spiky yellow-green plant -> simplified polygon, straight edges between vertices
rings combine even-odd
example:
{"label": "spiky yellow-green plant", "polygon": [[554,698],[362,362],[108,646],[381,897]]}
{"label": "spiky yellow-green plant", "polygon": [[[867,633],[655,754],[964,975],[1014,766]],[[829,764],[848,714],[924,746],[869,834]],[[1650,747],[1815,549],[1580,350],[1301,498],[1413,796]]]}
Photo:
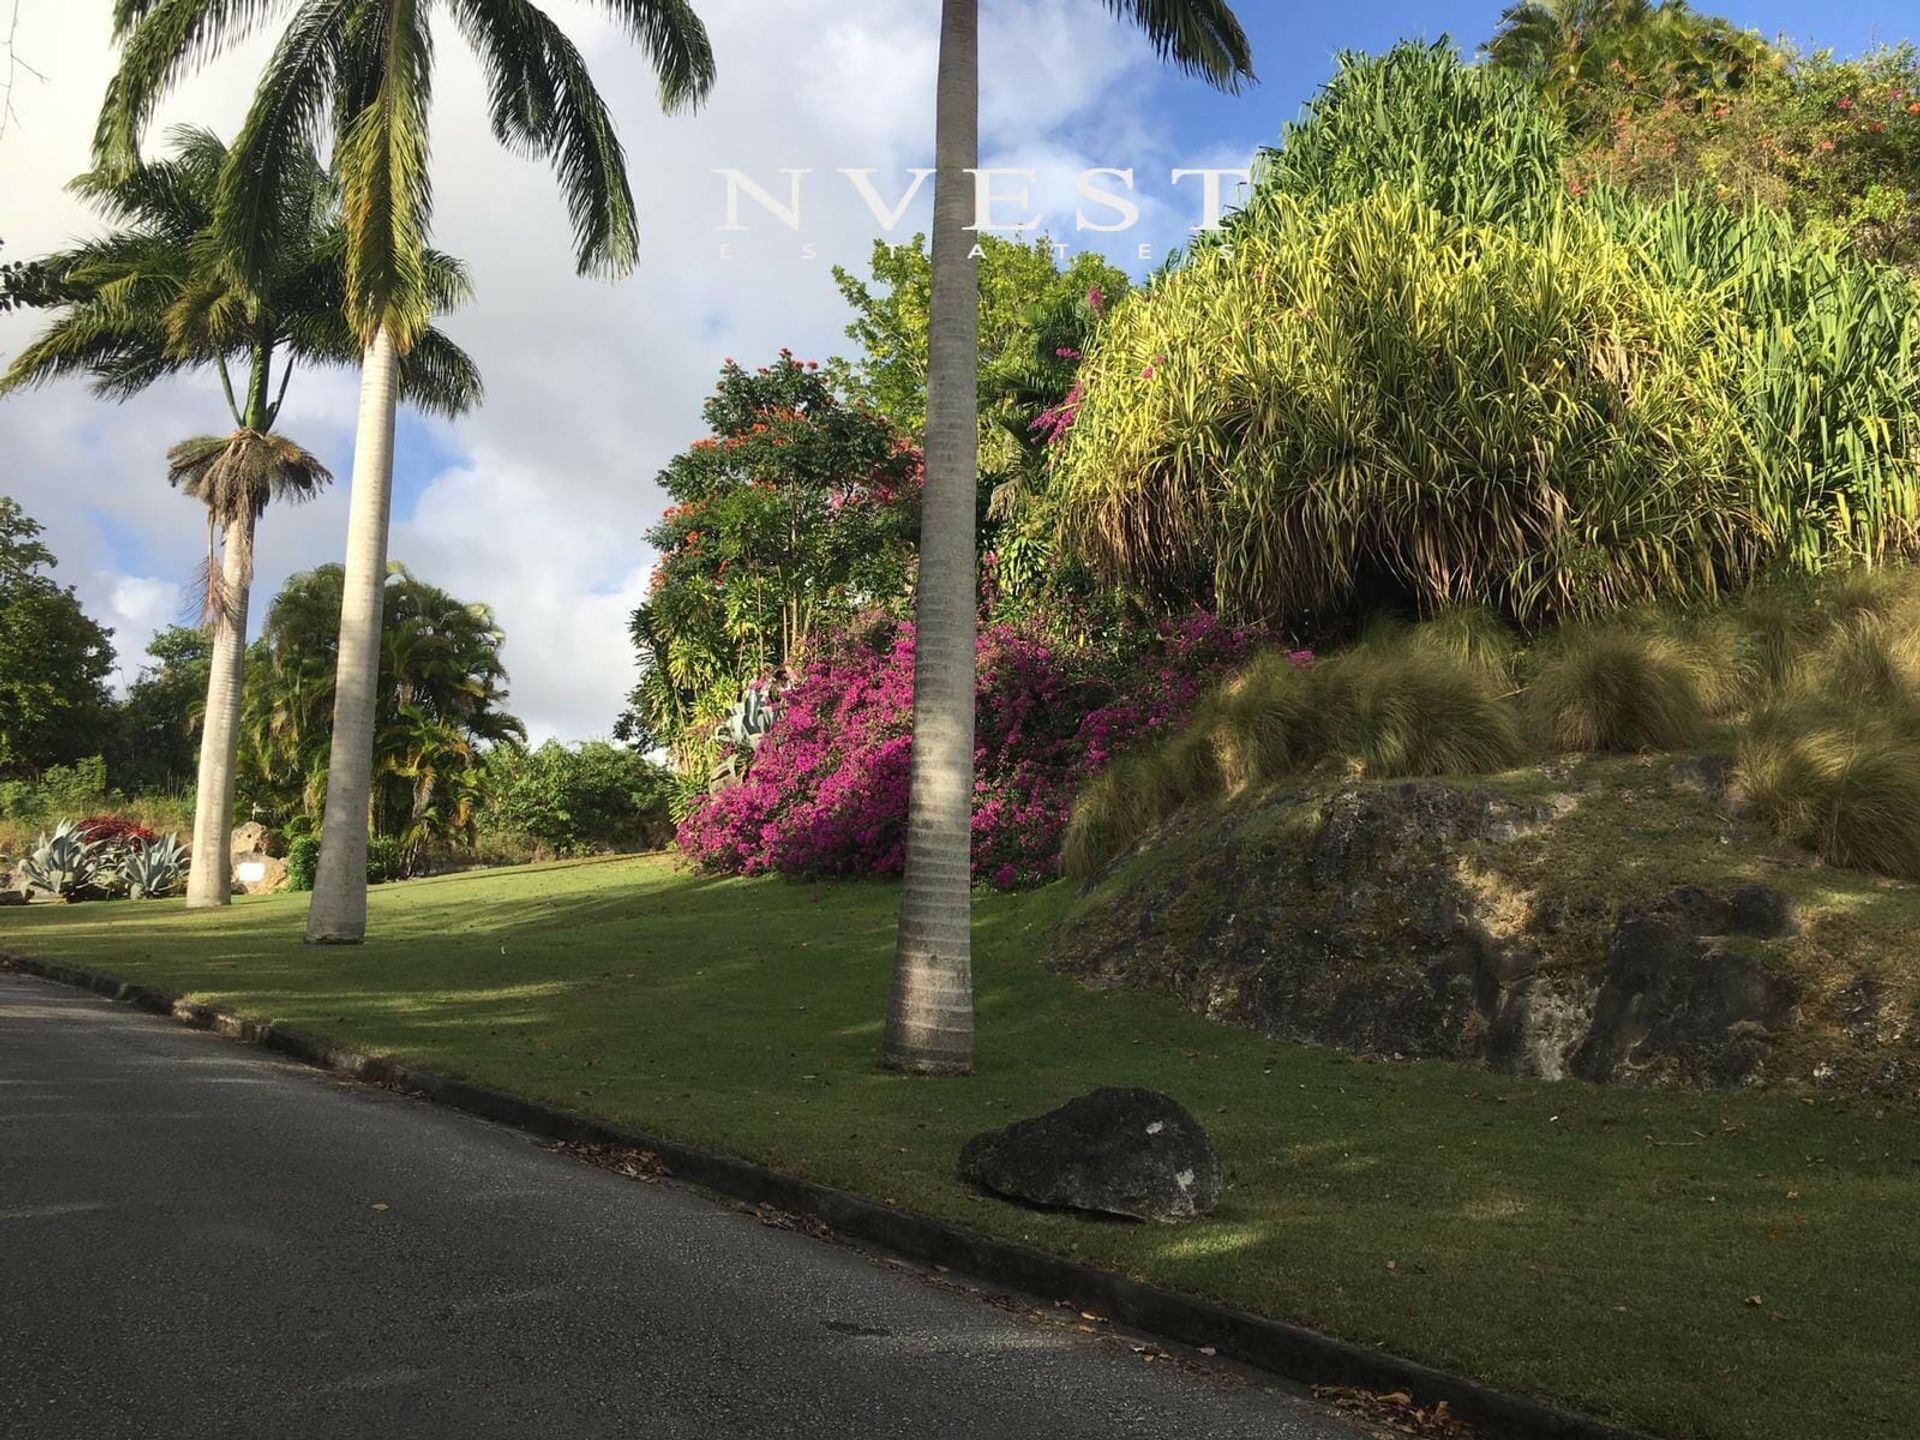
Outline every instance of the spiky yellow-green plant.
{"label": "spiky yellow-green plant", "polygon": [[1211,602],[1236,618],[1273,619],[1344,606],[1374,576],[1432,606],[1487,602],[1523,619],[1585,613],[1672,594],[1707,595],[1749,564],[1759,540],[1730,474],[1738,443],[1723,360],[1700,342],[1713,317],[1698,298],[1649,290],[1628,252],[1594,222],[1568,210],[1536,237],[1448,218],[1419,202],[1385,193],[1331,210],[1277,197],[1259,230],[1200,254],[1113,318],[1085,369],[1084,400],[1058,470],[1066,536],[1105,574],[1171,600]]}

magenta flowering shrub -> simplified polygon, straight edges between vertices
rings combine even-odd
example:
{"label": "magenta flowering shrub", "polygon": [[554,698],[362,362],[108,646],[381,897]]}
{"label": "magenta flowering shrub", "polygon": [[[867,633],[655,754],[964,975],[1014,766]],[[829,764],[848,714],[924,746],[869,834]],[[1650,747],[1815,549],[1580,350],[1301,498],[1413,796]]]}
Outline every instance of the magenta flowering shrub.
{"label": "magenta flowering shrub", "polygon": [[[882,622],[816,642],[779,698],[779,714],[743,780],[706,798],[679,827],[682,853],[705,869],[742,874],[893,875],[903,869],[911,720],[914,627]],[[1010,624],[984,626],[978,644],[973,866],[975,880],[1004,889],[1039,884],[1057,874],[1060,840],[1074,795],[1090,776],[1130,742],[1185,719],[1202,691],[1245,656],[1253,636],[1198,614],[1165,630],[1133,654],[1115,656],[1091,646],[1066,645]]]}

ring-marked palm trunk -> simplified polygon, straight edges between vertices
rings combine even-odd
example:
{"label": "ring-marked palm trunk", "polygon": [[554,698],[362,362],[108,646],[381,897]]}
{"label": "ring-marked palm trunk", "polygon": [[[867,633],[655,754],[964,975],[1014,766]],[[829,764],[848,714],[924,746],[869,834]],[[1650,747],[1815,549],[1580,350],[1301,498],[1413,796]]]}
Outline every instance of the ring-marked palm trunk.
{"label": "ring-marked palm trunk", "polygon": [[915,614],[917,627],[907,855],[884,1055],[888,1067],[924,1073],[963,1074],[972,1067],[973,1021],[970,948],[971,884],[970,858],[975,716],[978,295],[972,170],[978,166],[978,0],[943,0],[936,110],[934,228],[932,244],[925,492]]}
{"label": "ring-marked palm trunk", "polygon": [[249,509],[233,517],[225,528],[220,575],[211,616],[213,644],[197,774],[191,860],[185,902],[188,908],[206,908],[231,903],[231,835],[235,797],[236,763],[243,695],[247,621],[250,596],[254,517]]}
{"label": "ring-marked palm trunk", "polygon": [[390,515],[398,358],[391,337],[384,328],[376,332],[365,354],[354,452],[334,710],[321,845],[306,933],[308,943],[358,943],[364,938],[366,922],[366,867],[372,763]]}

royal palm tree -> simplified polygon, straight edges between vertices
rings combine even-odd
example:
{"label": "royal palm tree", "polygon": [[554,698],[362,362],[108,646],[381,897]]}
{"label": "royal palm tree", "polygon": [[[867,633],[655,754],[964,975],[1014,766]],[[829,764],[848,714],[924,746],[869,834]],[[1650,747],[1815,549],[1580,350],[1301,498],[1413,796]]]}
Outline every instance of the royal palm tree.
{"label": "royal palm tree", "polygon": [[[214,639],[203,720],[187,904],[192,907],[228,904],[231,886],[229,853],[255,531],[269,502],[308,499],[331,479],[322,462],[274,429],[295,367],[356,365],[361,352],[346,313],[346,241],[337,188],[307,145],[289,151],[269,198],[279,214],[280,241],[261,267],[244,267],[226,247],[215,223],[216,198],[228,147],[208,130],[182,127],[170,132],[170,157],[148,165],[82,175],[72,185],[113,228],[98,238],[33,262],[31,269],[54,318],[0,378],[0,394],[70,374],[89,375],[96,393],[122,399],[171,374],[208,367],[217,373],[235,430],[183,441],[167,454],[169,480],[207,508],[206,619]],[[398,387],[408,401],[450,417],[467,410],[481,394],[478,372],[462,350],[429,325],[408,357]],[[448,309],[466,294],[465,272],[452,258],[429,250],[423,261],[434,310]],[[233,370],[244,366],[244,386],[237,395]]]}
{"label": "royal palm tree", "polygon": [[[639,253],[633,201],[613,120],[574,43],[532,0],[116,0],[114,33],[122,52],[95,134],[101,164],[130,164],[154,105],[182,77],[283,13],[288,19],[221,179],[219,228],[249,264],[259,264],[281,242],[282,224],[270,197],[274,176],[299,146],[324,135],[330,138],[347,221],[347,310],[363,354],[340,631],[339,671],[320,862],[306,931],[309,942],[358,943],[365,932],[365,813],[371,786],[381,606],[386,569],[398,363],[418,344],[433,306],[424,259],[431,212],[428,151],[433,45],[430,20],[436,8],[449,15],[475,52],[488,82],[493,131],[503,144],[551,158],[572,219],[580,272],[616,276],[630,271]],[[606,6],[652,62],[665,110],[697,104],[712,86],[714,57],[704,28],[687,0],[606,0]]]}
{"label": "royal palm tree", "polygon": [[[907,856],[884,1048],[887,1066],[924,1073],[967,1073],[972,1064],[970,839],[973,784],[977,562],[974,533],[978,480],[978,272],[974,254],[972,169],[978,168],[978,0],[942,0],[936,100],[936,182],[932,241],[925,486],[915,611],[917,634]],[[1110,11],[1142,27],[1161,58],[1230,92],[1253,77],[1249,44],[1227,0],[1102,0]]]}

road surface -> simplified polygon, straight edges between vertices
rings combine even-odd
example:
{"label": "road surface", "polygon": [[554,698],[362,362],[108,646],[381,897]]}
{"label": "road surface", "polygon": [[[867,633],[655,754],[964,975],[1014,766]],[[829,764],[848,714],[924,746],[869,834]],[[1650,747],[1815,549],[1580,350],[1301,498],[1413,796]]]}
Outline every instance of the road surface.
{"label": "road surface", "polygon": [[35,978],[0,973],[0,1435],[10,1440],[164,1440],[168,1437],[649,1437],[983,1437],[1353,1440],[1355,1431],[1296,1396],[1239,1378],[1144,1362],[1128,1346],[990,1305],[859,1252],[774,1228],[684,1188],[642,1184],[553,1153],[520,1133],[316,1072],[256,1050]]}

